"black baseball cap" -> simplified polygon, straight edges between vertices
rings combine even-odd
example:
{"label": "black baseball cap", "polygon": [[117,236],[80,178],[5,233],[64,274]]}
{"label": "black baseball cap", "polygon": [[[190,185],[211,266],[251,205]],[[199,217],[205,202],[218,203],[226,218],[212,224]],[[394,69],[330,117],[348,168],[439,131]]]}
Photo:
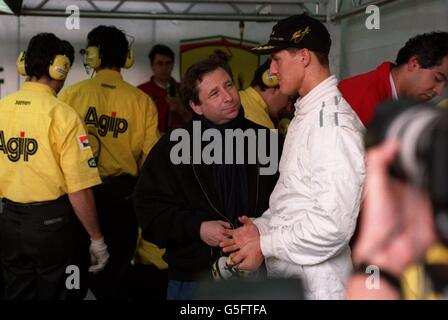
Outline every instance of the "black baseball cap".
{"label": "black baseball cap", "polygon": [[306,48],[312,51],[320,52],[328,54],[331,46],[331,40],[330,35],[323,23],[316,19],[311,17],[306,14],[301,14],[299,15],[294,15],[279,21],[274,26],[271,33],[270,38],[268,43],[263,45],[252,48],[253,53],[258,54],[268,54],[291,47],[298,48]]}

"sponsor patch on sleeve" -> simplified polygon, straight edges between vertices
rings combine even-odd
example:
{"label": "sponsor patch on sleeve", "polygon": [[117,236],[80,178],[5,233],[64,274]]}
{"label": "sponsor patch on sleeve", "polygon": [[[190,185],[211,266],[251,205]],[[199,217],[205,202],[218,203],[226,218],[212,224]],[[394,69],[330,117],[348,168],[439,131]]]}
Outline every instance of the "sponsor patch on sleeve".
{"label": "sponsor patch on sleeve", "polygon": [[88,163],[89,167],[93,168],[97,167],[97,164],[95,158],[90,158],[88,161]]}
{"label": "sponsor patch on sleeve", "polygon": [[83,135],[78,137],[78,142],[81,150],[89,149],[90,148],[90,144],[88,139],[88,135]]}

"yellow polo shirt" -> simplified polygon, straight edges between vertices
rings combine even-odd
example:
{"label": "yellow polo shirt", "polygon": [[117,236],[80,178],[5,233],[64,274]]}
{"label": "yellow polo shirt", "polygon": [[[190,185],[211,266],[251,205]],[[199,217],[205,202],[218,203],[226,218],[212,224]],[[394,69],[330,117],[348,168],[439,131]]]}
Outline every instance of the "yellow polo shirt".
{"label": "yellow polo shirt", "polygon": [[94,78],[82,81],[65,89],[59,98],[76,110],[83,120],[88,131],[94,154],[98,159],[98,167],[101,176],[118,176],[124,174],[137,175],[139,170],[150,150],[159,138],[159,133],[157,127],[157,109],[151,98],[142,91],[124,81],[120,73],[114,70],[106,69],[98,72]]}
{"label": "yellow polo shirt", "polygon": [[270,129],[275,129],[275,126],[270,117],[268,110],[268,106],[260,94],[252,87],[249,87],[244,90],[239,91],[241,101],[241,105],[243,106],[245,117],[251,121]]}
{"label": "yellow polo shirt", "polygon": [[56,98],[54,90],[47,85],[35,82],[25,82],[20,90],[0,100],[0,198],[6,198],[15,202],[26,203],[54,200],[67,193],[75,192],[101,183],[99,175],[82,121],[73,109]]}

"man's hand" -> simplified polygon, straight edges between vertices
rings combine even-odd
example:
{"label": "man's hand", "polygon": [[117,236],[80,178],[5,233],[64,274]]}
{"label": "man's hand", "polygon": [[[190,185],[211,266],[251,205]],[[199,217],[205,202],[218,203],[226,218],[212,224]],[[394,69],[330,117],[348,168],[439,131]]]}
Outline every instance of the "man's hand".
{"label": "man's hand", "polygon": [[435,243],[435,232],[430,199],[427,194],[406,183],[390,178],[388,170],[389,166],[395,157],[398,149],[397,143],[389,141],[376,148],[372,148],[368,153],[367,160],[366,192],[360,227],[360,235],[353,252],[355,263],[368,262],[377,265],[398,276],[411,264],[418,261],[424,254],[431,244]]}
{"label": "man's hand", "polygon": [[230,255],[233,264],[238,265],[238,269],[248,271],[254,271],[258,269],[264,261],[264,257],[261,251],[260,245],[259,238],[249,242],[245,245],[238,251]]}
{"label": "man's hand", "polygon": [[89,250],[92,264],[87,271],[95,273],[100,271],[103,270],[107,263],[109,258],[109,254],[107,249],[107,245],[104,242],[104,238],[102,238],[95,240],[91,239],[91,242]]}
{"label": "man's hand", "polygon": [[246,216],[239,217],[239,220],[243,225],[243,226],[234,230],[231,230],[231,234],[232,238],[230,239],[225,239],[220,242],[220,247],[223,248],[223,252],[232,252],[237,250],[243,247],[247,243],[254,240],[258,240],[260,235],[257,226],[253,223],[251,219]]}
{"label": "man's hand", "polygon": [[229,223],[224,221],[207,221],[201,223],[200,232],[200,237],[206,244],[210,246],[215,247],[219,246],[219,243],[231,235],[231,227]]}

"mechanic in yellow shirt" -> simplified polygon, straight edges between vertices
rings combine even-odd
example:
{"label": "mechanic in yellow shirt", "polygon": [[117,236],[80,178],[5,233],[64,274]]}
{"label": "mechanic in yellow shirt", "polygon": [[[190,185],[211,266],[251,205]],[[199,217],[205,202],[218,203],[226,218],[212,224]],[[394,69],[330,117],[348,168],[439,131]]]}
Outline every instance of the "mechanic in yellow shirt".
{"label": "mechanic in yellow shirt", "polygon": [[111,260],[104,270],[90,279],[89,285],[97,299],[128,299],[130,278],[131,262],[135,249],[137,238],[137,223],[131,199],[139,170],[150,150],[159,137],[157,126],[157,110],[151,98],[143,92],[123,80],[120,69],[132,66],[132,52],[124,32],[113,26],[98,26],[89,32],[87,39],[88,43],[84,53],[84,65],[96,71],[95,77],[82,81],[67,88],[59,98],[74,108],[82,118],[87,129],[103,183],[93,189],[98,210],[99,219],[111,256]]}
{"label": "mechanic in yellow shirt", "polygon": [[271,129],[277,128],[272,119],[276,119],[280,112],[288,106],[288,96],[280,93],[278,81],[275,77],[271,77],[268,72],[270,66],[271,60],[269,59],[255,70],[253,79],[249,87],[239,92],[241,103],[243,107],[246,118],[258,124]]}
{"label": "mechanic in yellow shirt", "polygon": [[92,261],[97,261],[88,271],[99,272],[108,261],[108,252],[98,223],[93,194],[90,188],[101,182],[82,121],[73,109],[56,98],[57,92],[61,89],[74,58],[73,48],[68,42],[58,39],[54,34],[41,33],[31,39],[26,52],[20,59],[23,71],[29,78],[18,91],[0,100],[0,193],[4,206],[0,219],[0,252],[5,284],[4,299],[72,299],[77,290],[69,290],[66,284],[67,278],[72,269],[66,269],[71,265],[78,265],[78,248],[83,231],[79,224],[79,220],[91,238],[90,252]]}

